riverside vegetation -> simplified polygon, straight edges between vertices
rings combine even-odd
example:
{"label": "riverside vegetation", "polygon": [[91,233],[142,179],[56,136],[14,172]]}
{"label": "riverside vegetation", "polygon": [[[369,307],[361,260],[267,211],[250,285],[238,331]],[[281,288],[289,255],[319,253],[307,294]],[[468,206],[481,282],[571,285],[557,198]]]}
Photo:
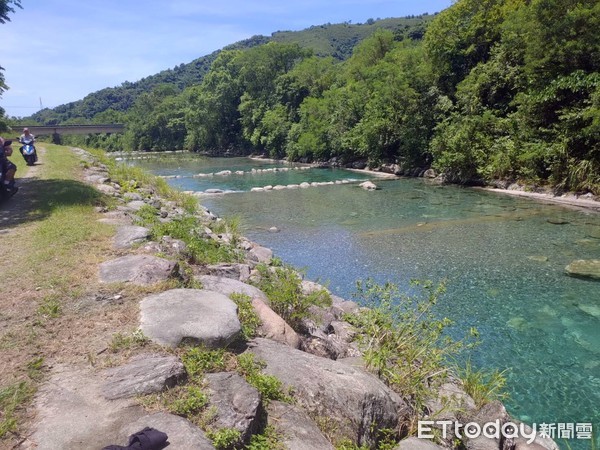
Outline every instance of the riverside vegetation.
{"label": "riverside vegetation", "polygon": [[[73,138],[78,145],[100,144],[103,148],[134,150],[157,150],[186,149],[220,155],[258,153],[295,160],[331,161],[336,164],[367,163],[374,168],[390,163],[397,174],[418,174],[432,166],[446,182],[471,183],[499,182],[504,187],[515,181],[533,185],[547,185],[559,191],[600,194],[600,45],[596,33],[600,26],[600,4],[594,0],[459,0],[436,16],[423,16],[418,23],[399,23],[395,30],[384,29],[378,22],[353,25],[313,27],[283,41],[254,39],[251,48],[226,49],[216,54],[208,72],[204,63],[193,81],[188,80],[195,64],[173,70],[150,87],[145,79],[136,88],[91,94],[83,101],[40,112],[28,119],[42,123],[123,122],[128,126],[125,136]],[[324,57],[321,30],[331,34],[326,43],[342,42],[344,35],[362,27],[377,31],[358,43],[347,60],[344,52]]]}
{"label": "riverside vegetation", "polygon": [[[277,315],[285,319],[299,337],[299,348],[313,361],[343,361],[347,355],[361,356],[337,367],[361,377],[373,372],[395,395],[402,406],[390,425],[378,421],[376,413],[358,433],[350,419],[339,420],[337,410],[323,410],[305,398],[302,385],[294,385],[292,380],[274,375],[274,362],[258,350],[265,341],[264,317],[255,306],[256,294],[231,293],[241,325],[238,337],[228,345],[213,347],[187,341],[176,347],[158,345],[152,336],[145,336],[135,321],[141,297],[183,288],[197,293],[210,280],[201,274],[220,263],[248,265],[248,243],[240,234],[238,221],[215,218],[197,205],[196,200],[169,188],[164,181],[134,168],[118,165],[95,150],[93,159],[78,150],[85,160],[82,164],[68,148],[52,146],[40,175],[41,182],[55,183],[54,189],[41,189],[31,219],[0,239],[15,238],[16,257],[8,274],[34,272],[37,288],[32,288],[24,276],[8,276],[8,290],[20,302],[2,310],[9,325],[0,342],[9,359],[2,371],[0,433],[3,442],[24,442],[36,425],[32,401],[38,388],[44,388],[56,365],[69,364],[97,374],[110,367],[118,368],[133,356],[151,351],[174,356],[183,363],[186,376],[173,386],[137,398],[147,411],[164,411],[180,416],[202,429],[215,448],[284,449],[290,432],[267,420],[275,407],[288,403],[294,408],[305,409],[310,422],[338,449],[396,448],[398,441],[414,433],[417,419],[427,417],[474,417],[487,406],[495,404],[496,417],[509,420],[501,405],[503,378],[501,373],[480,374],[469,365],[465,370],[452,369],[454,358],[474,344],[472,340],[453,341],[443,332],[451,323],[435,316],[434,307],[443,292],[443,287],[421,282],[423,295],[403,296],[393,284],[379,286],[367,281],[358,285],[356,301],[367,309],[331,295],[323,286],[304,280],[301,273],[272,257],[249,264],[255,269],[244,278],[266,295],[266,301]],[[114,254],[110,244],[115,227],[96,221],[103,214],[126,214],[147,227],[154,242],[181,240],[186,244],[175,253],[147,242],[148,248],[175,262],[178,268],[167,280],[142,287],[129,282],[103,285],[93,281],[99,263]],[[260,405],[252,431],[217,424],[221,411],[213,402],[210,375],[238,374],[257,391]],[[122,206],[122,198],[144,197],[144,205],[132,211]],[[78,181],[83,171],[104,193]],[[469,443],[442,439],[437,442],[449,448]],[[163,214],[165,202],[172,202],[176,215]],[[134,253],[144,251],[144,247],[126,250]],[[25,233],[31,234],[31,239],[17,239]],[[500,442],[491,443],[489,448],[499,448]],[[332,386],[322,386],[318,392],[329,390]],[[295,352],[289,345],[278,345]]]}

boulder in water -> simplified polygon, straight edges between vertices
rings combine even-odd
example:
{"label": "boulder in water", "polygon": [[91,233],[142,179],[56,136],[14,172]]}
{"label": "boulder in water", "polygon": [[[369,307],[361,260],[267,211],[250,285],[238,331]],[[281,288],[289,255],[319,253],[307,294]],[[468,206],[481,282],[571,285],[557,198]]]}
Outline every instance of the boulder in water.
{"label": "boulder in water", "polygon": [[358,185],[365,190],[369,190],[369,191],[378,189],[377,188],[377,187],[373,182],[369,181],[366,181]]}
{"label": "boulder in water", "polygon": [[600,281],[600,260],[575,260],[565,267],[566,274],[574,277],[598,280]]}

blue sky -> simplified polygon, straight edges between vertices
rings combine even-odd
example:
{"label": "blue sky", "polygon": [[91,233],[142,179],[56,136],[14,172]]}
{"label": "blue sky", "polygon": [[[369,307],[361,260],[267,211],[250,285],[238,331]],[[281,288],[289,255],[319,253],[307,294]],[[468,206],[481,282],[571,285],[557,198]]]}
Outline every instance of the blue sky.
{"label": "blue sky", "polygon": [[128,0],[22,0],[22,9],[11,15],[11,21],[0,25],[0,66],[4,67],[5,80],[10,89],[3,94],[0,103],[9,116],[27,116],[40,109],[40,100],[44,107],[52,107],[81,99],[88,94],[106,87],[118,86],[125,81],[134,81],[205,55],[224,46],[257,34],[270,35],[273,31],[303,29],[313,25],[344,22],[361,23],[370,18],[402,17],[407,15],[438,12],[450,6],[452,0],[301,0],[285,3],[281,0],[223,0],[217,1],[193,0],[147,1]]}

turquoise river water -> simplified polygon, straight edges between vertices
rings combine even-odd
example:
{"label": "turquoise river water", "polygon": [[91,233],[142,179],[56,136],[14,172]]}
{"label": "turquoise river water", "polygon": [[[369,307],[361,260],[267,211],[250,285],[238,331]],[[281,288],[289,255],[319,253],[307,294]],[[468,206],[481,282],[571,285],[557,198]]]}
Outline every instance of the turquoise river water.
{"label": "turquoise river water", "polygon": [[[512,415],[529,423],[593,423],[596,435],[600,426],[600,283],[566,276],[563,269],[574,259],[600,259],[600,214],[540,203],[532,200],[449,186],[435,186],[420,179],[374,180],[381,189],[369,193],[353,183],[264,192],[248,192],[252,187],[305,182],[371,178],[368,174],[328,169],[292,170],[285,172],[250,172],[254,170],[285,166],[241,158],[192,158],[187,156],[131,161],[159,175],[178,176],[167,180],[179,189],[200,191],[215,188],[240,192],[202,198],[201,203],[220,216],[240,216],[243,226],[242,233],[254,241],[271,248],[278,257],[297,267],[306,269],[308,277],[322,281],[337,295],[351,299],[356,280],[371,277],[380,282],[391,281],[406,286],[410,279],[447,280],[447,290],[439,304],[439,313],[453,319],[457,337],[474,325],[480,331],[483,342],[470,356],[476,367],[507,369],[509,396],[506,405]],[[245,172],[237,175],[192,177],[199,173],[213,173],[225,169]],[[273,225],[279,229],[278,233],[268,232]],[[571,442],[572,446],[580,447],[584,442]]]}

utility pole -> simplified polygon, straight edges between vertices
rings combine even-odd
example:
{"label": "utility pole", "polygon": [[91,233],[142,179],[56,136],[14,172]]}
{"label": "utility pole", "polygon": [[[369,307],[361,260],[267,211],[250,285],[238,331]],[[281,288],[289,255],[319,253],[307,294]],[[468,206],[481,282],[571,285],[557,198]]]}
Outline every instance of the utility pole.
{"label": "utility pole", "polygon": [[41,111],[43,108],[43,106],[41,97],[39,97],[40,109]]}

